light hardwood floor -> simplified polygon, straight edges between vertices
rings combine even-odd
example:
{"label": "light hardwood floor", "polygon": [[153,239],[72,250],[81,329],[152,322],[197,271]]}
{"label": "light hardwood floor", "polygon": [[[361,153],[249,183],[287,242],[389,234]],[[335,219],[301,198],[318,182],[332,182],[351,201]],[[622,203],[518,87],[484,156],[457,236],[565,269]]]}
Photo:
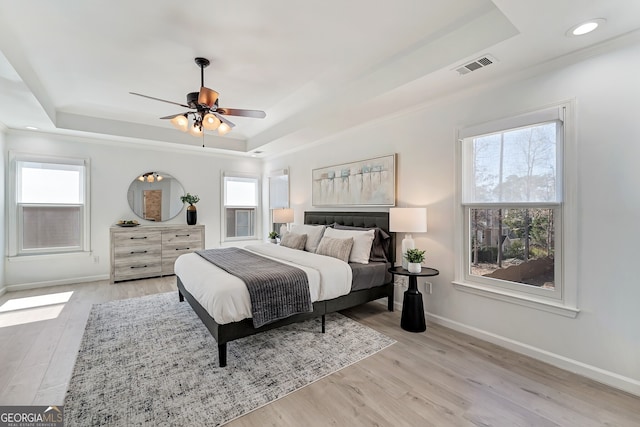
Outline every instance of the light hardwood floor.
{"label": "light hardwood floor", "polygon": [[[640,398],[614,389],[491,344],[437,325],[429,324],[426,332],[417,334],[404,331],[399,327],[399,312],[389,313],[382,304],[370,303],[343,313],[397,340],[396,344],[368,358],[229,423],[230,427],[271,426],[615,426],[640,426]],[[0,297],[0,405],[62,404],[91,305],[101,302],[175,290],[175,276],[118,283],[111,286],[107,281],[6,293]],[[63,305],[5,311],[7,301],[42,295],[58,294],[72,291],[71,299]],[[44,316],[51,319],[27,322]]]}

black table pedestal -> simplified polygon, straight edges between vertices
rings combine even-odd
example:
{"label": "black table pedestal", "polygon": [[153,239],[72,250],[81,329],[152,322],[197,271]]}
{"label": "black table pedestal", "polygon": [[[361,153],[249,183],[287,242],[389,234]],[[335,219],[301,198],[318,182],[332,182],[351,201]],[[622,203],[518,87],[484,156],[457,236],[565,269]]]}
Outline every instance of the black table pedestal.
{"label": "black table pedestal", "polygon": [[416,276],[409,276],[409,286],[408,290],[404,292],[403,307],[401,321],[401,325],[402,329],[412,332],[424,332],[426,329],[426,323],[422,295],[417,288],[417,280]]}
{"label": "black table pedestal", "polygon": [[417,282],[418,277],[438,276],[440,272],[436,269],[428,267],[422,267],[420,272],[416,273],[412,273],[400,266],[389,268],[388,271],[393,275],[407,276],[409,283],[408,289],[404,292],[403,309],[402,308],[401,325],[402,329],[412,332],[424,332],[426,329],[425,313],[422,294],[418,291]]}

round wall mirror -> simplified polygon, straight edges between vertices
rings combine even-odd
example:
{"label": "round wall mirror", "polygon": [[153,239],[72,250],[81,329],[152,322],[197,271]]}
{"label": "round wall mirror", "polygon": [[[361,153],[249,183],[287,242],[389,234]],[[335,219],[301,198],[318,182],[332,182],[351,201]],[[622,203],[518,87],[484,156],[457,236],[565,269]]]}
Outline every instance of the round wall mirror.
{"label": "round wall mirror", "polygon": [[152,171],[143,173],[135,178],[129,187],[127,197],[129,205],[133,212],[140,218],[150,221],[160,222],[169,220],[177,216],[184,209],[184,204],[179,198],[185,194],[184,189],[180,182],[169,174],[162,172]]}

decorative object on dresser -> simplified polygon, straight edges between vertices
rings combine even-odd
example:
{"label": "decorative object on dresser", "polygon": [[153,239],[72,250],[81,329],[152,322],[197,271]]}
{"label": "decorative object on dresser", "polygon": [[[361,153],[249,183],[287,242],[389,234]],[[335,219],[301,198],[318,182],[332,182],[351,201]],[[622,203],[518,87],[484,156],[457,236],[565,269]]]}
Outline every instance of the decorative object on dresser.
{"label": "decorative object on dresser", "polygon": [[197,210],[195,204],[200,200],[198,196],[188,193],[185,195],[180,197],[181,203],[189,203],[189,206],[187,208],[187,225],[195,225],[197,222]]}
{"label": "decorative object on dresser", "polygon": [[268,235],[268,239],[270,243],[277,243],[277,239],[279,236],[277,232],[273,231],[270,231]]}
{"label": "decorative object on dresser", "polygon": [[181,225],[153,225],[151,226],[138,226],[134,228],[124,228],[117,226],[110,228],[111,260],[110,279],[112,283],[119,281],[151,277],[170,275],[174,274],[174,264],[179,255],[203,249],[205,244],[204,225],[185,226]]}
{"label": "decorative object on dresser", "polygon": [[312,205],[317,207],[330,206],[395,206],[395,154],[312,170]]}
{"label": "decorative object on dresser", "polygon": [[137,220],[119,220],[116,224],[117,226],[124,227],[137,227],[139,224]]}
{"label": "decorative object on dresser", "polygon": [[403,232],[407,233],[402,241],[402,267],[408,270],[408,261],[405,255],[409,249],[415,249],[415,243],[410,233],[419,232],[427,232],[427,212],[426,208],[389,208],[389,229],[393,232]]}

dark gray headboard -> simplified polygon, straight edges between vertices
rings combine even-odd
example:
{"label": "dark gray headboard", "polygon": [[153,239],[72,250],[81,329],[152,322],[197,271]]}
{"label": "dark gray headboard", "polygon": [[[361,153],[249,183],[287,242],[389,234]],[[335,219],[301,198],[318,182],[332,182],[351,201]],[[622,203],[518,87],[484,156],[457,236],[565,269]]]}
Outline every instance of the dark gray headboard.
{"label": "dark gray headboard", "polygon": [[306,211],[304,214],[304,224],[329,225],[335,223],[348,226],[363,227],[377,227],[382,229],[391,236],[390,248],[389,249],[390,261],[392,264],[395,260],[396,245],[395,234],[389,231],[389,212],[339,212],[317,211]]}

